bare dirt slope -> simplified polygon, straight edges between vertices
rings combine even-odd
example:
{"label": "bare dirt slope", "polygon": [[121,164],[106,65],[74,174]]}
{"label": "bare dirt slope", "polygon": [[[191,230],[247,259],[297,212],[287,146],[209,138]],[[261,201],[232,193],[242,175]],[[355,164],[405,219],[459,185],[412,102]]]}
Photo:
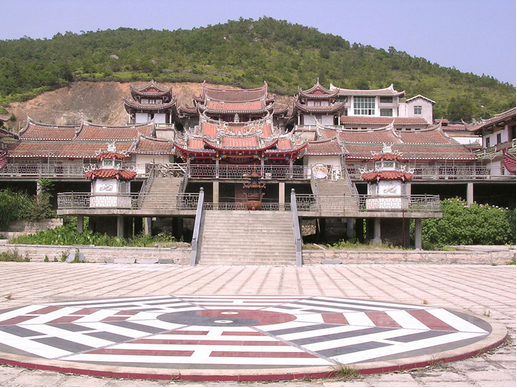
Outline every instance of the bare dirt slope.
{"label": "bare dirt slope", "polygon": [[[84,121],[90,121],[97,124],[114,125],[125,125],[128,121],[128,115],[123,106],[123,98],[130,98],[130,83],[106,82],[76,82],[67,87],[45,93],[29,101],[11,104],[8,110],[15,115],[17,120],[9,126],[13,131],[17,132],[26,126],[28,117],[38,122],[57,125],[79,124]],[[193,106],[192,97],[201,93],[202,83],[164,83],[159,86],[167,87],[172,86],[173,93],[177,95],[179,105],[183,106],[187,104]],[[290,98],[286,96],[277,96],[276,100],[281,104],[288,105]],[[138,87],[147,84],[147,82],[133,82],[132,84]],[[230,89],[235,89],[232,87],[206,84],[209,86]]]}

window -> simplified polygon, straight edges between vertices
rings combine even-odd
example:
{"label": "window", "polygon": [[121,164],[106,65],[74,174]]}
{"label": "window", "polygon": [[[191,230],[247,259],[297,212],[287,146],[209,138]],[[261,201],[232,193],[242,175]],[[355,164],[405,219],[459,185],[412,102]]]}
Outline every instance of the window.
{"label": "window", "polygon": [[383,116],[393,116],[393,109],[380,109],[380,115]]}
{"label": "window", "polygon": [[380,99],[380,103],[393,103],[393,97],[391,96],[381,96]]}
{"label": "window", "polygon": [[498,134],[497,135],[497,144],[500,144],[502,141],[502,137],[500,133]]}
{"label": "window", "polygon": [[422,114],[422,106],[416,105],[414,107],[414,114]]}
{"label": "window", "polygon": [[354,97],[354,115],[375,115],[375,97],[356,97],[358,96]]}
{"label": "window", "polygon": [[491,138],[487,137],[485,139],[485,148],[489,148],[490,146],[490,139]]}

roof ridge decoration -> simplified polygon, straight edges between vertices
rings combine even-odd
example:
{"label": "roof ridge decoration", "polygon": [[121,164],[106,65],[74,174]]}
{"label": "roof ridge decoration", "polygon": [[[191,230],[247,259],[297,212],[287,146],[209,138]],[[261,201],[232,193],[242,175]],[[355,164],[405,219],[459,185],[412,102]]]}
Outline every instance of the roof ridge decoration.
{"label": "roof ridge decoration", "polygon": [[[165,88],[160,86],[156,83],[154,79],[150,81],[145,85],[141,87],[136,87],[135,85],[131,84],[130,85],[130,89],[140,94],[147,94],[145,93],[154,94],[166,94],[170,92],[172,92],[172,86],[168,88]],[[150,89],[154,89],[157,91],[153,92],[145,92]]]}

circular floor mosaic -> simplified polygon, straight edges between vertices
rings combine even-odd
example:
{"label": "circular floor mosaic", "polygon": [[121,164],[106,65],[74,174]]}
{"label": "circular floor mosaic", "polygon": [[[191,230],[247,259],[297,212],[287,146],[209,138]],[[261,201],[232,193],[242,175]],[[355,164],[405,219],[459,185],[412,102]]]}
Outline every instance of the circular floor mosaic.
{"label": "circular floor mosaic", "polygon": [[223,374],[229,371],[245,374],[247,370],[276,370],[305,367],[335,367],[341,365],[352,365],[359,370],[364,366],[379,363],[403,366],[399,360],[418,359],[426,355],[436,356],[457,349],[468,349],[470,345],[484,341],[492,332],[491,324],[476,317],[441,308],[393,303],[328,297],[161,296],[42,304],[0,311],[0,359],[28,359],[42,365],[46,359],[58,370],[61,361],[88,370],[102,364],[104,372],[111,367],[130,367],[136,373],[143,368],[147,370],[189,371],[218,370]]}

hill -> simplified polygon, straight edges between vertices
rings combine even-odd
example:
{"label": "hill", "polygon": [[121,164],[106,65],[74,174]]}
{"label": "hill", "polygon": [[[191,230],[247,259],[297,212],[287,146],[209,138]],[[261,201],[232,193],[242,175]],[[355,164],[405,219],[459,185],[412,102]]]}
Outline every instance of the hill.
{"label": "hill", "polygon": [[[57,89],[78,81],[128,82],[156,80],[161,83],[207,82],[238,87],[258,87],[266,79],[271,91],[279,95],[294,95],[298,87],[309,88],[319,79],[323,85],[333,84],[345,88],[371,89],[384,88],[393,83],[397,90],[405,90],[408,97],[421,94],[437,102],[434,109],[436,118],[447,118],[452,121],[486,118],[515,106],[515,87],[507,83],[502,83],[489,76],[479,76],[440,66],[423,58],[413,57],[392,47],[388,51],[350,42],[338,36],[322,33],[312,28],[264,17],[258,20],[246,19],[190,30],[138,30],[125,28],[76,34],[68,32],[44,40],[25,38],[0,42],[0,105],[29,100],[46,91]],[[101,116],[93,121],[103,121]]]}

